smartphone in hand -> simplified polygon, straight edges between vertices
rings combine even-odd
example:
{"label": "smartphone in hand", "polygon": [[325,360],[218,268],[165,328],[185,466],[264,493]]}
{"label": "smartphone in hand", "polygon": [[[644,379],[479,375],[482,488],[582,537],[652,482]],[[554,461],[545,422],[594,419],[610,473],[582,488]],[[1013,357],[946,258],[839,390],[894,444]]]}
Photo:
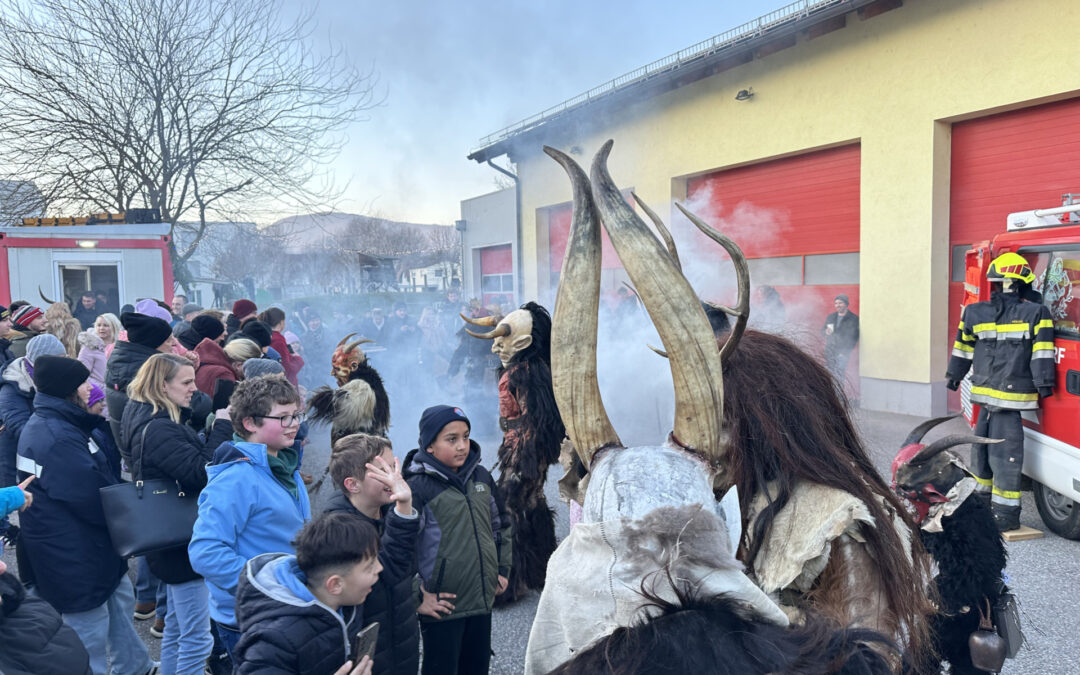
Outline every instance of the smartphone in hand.
{"label": "smartphone in hand", "polygon": [[353,644],[352,652],[350,656],[354,663],[358,663],[365,655],[373,659],[379,630],[379,622],[374,622],[364,628],[357,634]]}

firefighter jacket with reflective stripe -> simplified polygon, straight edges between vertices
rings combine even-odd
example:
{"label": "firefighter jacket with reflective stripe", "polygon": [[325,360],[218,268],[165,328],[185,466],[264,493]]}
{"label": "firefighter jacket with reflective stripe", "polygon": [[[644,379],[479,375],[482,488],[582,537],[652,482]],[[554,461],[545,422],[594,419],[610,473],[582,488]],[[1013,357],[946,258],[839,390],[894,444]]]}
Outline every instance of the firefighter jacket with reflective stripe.
{"label": "firefighter jacket with reflective stripe", "polygon": [[946,378],[961,381],[970,367],[972,371],[971,400],[976,403],[1012,410],[1036,409],[1038,405],[1038,388],[1053,386],[1055,381],[1054,328],[1049,311],[1043,304],[1023,301],[1013,293],[993,293],[990,301],[971,304],[964,308],[954,344]]}

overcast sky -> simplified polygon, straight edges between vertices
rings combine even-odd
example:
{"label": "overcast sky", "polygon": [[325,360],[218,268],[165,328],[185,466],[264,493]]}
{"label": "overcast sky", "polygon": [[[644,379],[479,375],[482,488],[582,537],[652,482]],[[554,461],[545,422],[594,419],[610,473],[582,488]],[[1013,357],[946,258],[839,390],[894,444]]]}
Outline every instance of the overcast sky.
{"label": "overcast sky", "polygon": [[[459,217],[459,201],[496,190],[494,170],[465,158],[480,138],[622,74],[787,4],[776,0],[685,0],[676,4],[642,0],[502,0],[431,0],[425,1],[321,0],[315,11],[316,37],[340,44],[357,67],[375,69],[384,104],[368,112],[368,119],[352,126],[346,148],[332,168],[336,181],[350,183],[341,210],[404,221],[449,224]],[[285,0],[288,8],[311,7],[305,0]]]}

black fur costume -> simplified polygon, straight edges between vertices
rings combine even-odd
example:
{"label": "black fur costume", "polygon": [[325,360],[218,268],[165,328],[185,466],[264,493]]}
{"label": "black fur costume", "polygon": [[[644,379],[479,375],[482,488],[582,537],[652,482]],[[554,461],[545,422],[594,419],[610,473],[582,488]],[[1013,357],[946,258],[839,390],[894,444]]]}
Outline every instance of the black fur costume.
{"label": "black fur costume", "polygon": [[331,444],[348,434],[363,433],[385,436],[390,425],[390,410],[388,398],[381,376],[367,361],[366,356],[359,346],[362,339],[347,344],[352,334],[339,343],[332,356],[332,372],[339,387],[335,389],[324,385],[314,391],[308,401],[308,410],[314,423],[328,422],[332,423]]}
{"label": "black fur costume", "polygon": [[499,476],[497,482],[513,526],[513,562],[507,591],[496,598],[497,604],[507,604],[522,596],[528,589],[543,589],[548,561],[557,544],[554,528],[554,513],[545,500],[544,487],[549,465],[557,463],[565,430],[553,393],[550,365],[550,343],[551,319],[546,309],[534,301],[520,307],[532,315],[532,344],[513,356],[507,367],[499,370],[500,425],[504,434],[498,453]]}
{"label": "black fur costume", "polygon": [[953,514],[942,518],[942,533],[919,530],[921,541],[938,566],[939,572],[935,580],[940,602],[940,612],[931,619],[935,650],[940,658],[950,662],[952,675],[975,675],[985,672],[972,666],[968,642],[969,636],[978,628],[980,616],[977,605],[987,598],[992,606],[998,597],[1007,590],[1002,581],[1001,571],[1006,566],[1006,550],[987,501],[972,493]]}

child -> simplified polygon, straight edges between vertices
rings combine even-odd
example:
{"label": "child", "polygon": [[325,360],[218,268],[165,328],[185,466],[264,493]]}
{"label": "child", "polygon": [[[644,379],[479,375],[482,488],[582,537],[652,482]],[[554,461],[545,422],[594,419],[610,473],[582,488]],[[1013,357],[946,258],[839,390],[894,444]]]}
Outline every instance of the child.
{"label": "child", "polygon": [[[469,438],[471,423],[460,408],[442,405],[425,409],[419,423],[419,447],[405,458],[405,475],[412,490],[414,506],[422,515],[418,563],[424,599],[420,609],[424,651],[423,674],[467,675],[489,672],[491,617],[494,596],[505,591],[512,558],[510,525],[491,476],[480,464],[480,446]],[[456,602],[450,604],[443,593],[453,593]]]}
{"label": "child", "polygon": [[[362,613],[359,607],[369,595],[382,567],[378,559],[378,534],[372,525],[347,513],[326,513],[307,524],[292,543],[297,555],[270,553],[257,556],[246,564],[237,592],[237,615],[242,634],[234,653],[235,673],[286,673],[302,675],[334,675],[356,656],[351,653],[353,639],[361,628]],[[370,659],[365,656],[357,666],[369,672]]]}
{"label": "child", "polygon": [[349,513],[373,525],[381,536],[379,559],[384,569],[364,606],[364,626],[378,621],[380,625],[373,661],[373,673],[380,675],[416,674],[419,666],[419,629],[416,613],[416,594],[414,585],[419,518],[412,505],[412,491],[401,475],[400,465],[394,457],[389,439],[367,434],[352,434],[339,439],[334,445],[328,470],[339,492],[329,499],[326,511]]}
{"label": "child", "polygon": [[291,539],[310,517],[309,499],[298,471],[298,454],[293,444],[302,419],[300,397],[295,389],[283,376],[266,376],[240,382],[231,398],[229,410],[218,411],[217,420],[231,419],[236,437],[218,447],[207,469],[208,482],[198,499],[199,511],[188,550],[192,569],[204,577],[210,592],[210,616],[217,624],[218,635],[230,654],[240,636],[235,616],[235,595],[237,583],[247,561],[261,554],[291,550]]}

